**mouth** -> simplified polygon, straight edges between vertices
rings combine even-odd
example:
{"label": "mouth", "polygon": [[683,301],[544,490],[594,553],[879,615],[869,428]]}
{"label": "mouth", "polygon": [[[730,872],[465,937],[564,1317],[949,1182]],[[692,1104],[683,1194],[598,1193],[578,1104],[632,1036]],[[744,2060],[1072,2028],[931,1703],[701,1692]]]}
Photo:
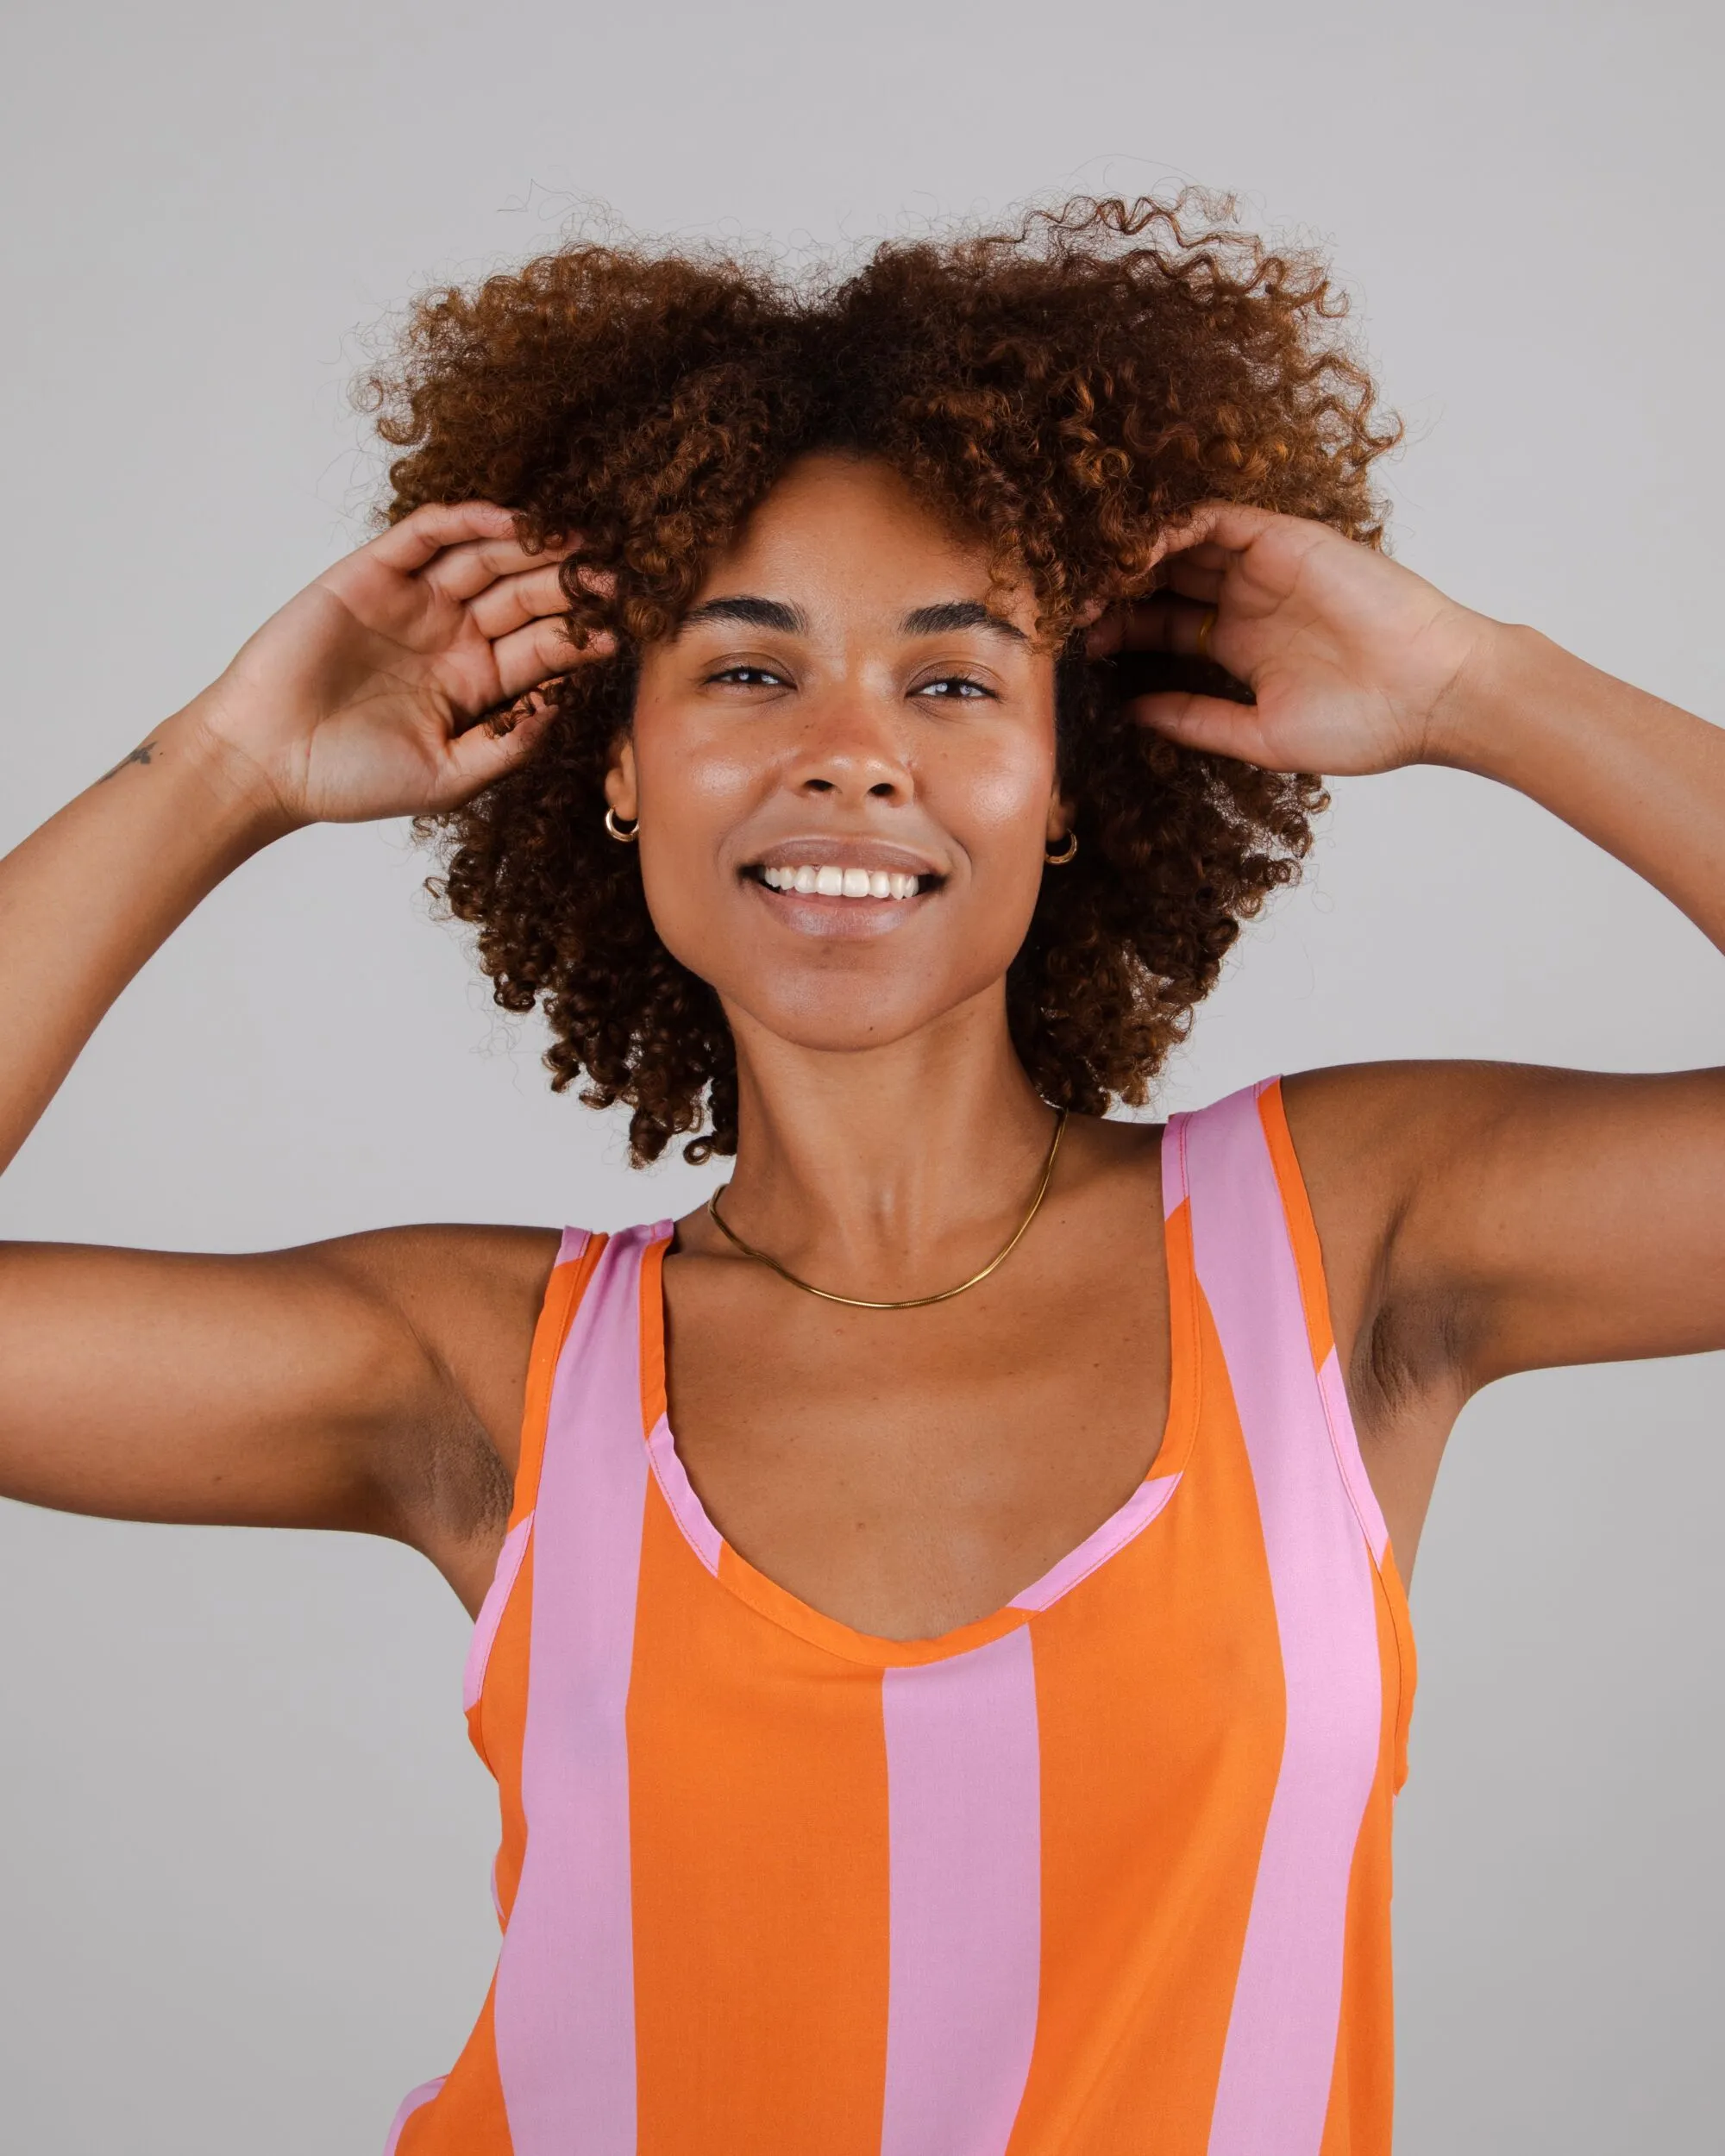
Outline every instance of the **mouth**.
{"label": "mouth", "polygon": [[743,871],[744,876],[770,890],[805,898],[811,897],[853,902],[900,903],[938,887],[942,880],[937,874],[841,865],[829,862],[752,863]]}
{"label": "mouth", "polygon": [[786,841],[773,847],[740,870],[741,879],[758,889],[763,902],[790,927],[819,937],[870,935],[920,912],[919,903],[944,885],[946,875],[926,858],[902,847],[871,841],[827,837]]}
{"label": "mouth", "polygon": [[866,840],[827,837],[782,841],[743,867],[741,875],[768,892],[795,899],[835,901],[846,907],[893,909],[939,888],[946,877],[928,858],[896,845]]}

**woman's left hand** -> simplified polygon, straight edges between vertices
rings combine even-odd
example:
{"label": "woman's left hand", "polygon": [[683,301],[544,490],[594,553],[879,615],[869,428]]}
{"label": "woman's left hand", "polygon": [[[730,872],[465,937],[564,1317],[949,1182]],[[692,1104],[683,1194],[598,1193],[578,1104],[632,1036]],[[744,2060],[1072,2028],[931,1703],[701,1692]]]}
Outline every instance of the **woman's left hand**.
{"label": "woman's left hand", "polygon": [[1168,536],[1161,560],[1163,586],[1148,599],[1104,615],[1088,635],[1093,655],[1149,649],[1209,657],[1254,691],[1254,705],[1187,692],[1161,692],[1134,699],[1134,716],[1178,743],[1274,769],[1343,775],[1379,773],[1418,761],[1448,761],[1442,721],[1461,702],[1499,624],[1458,604],[1389,558],[1314,521],[1218,502],[1202,505]]}

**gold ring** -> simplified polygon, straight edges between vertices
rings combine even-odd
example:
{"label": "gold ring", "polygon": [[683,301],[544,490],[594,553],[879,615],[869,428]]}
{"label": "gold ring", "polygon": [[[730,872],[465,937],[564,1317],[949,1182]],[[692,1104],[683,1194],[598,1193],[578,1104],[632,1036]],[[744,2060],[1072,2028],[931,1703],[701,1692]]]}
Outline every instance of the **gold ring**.
{"label": "gold ring", "polygon": [[1197,629],[1195,642],[1196,656],[1207,661],[1210,660],[1210,639],[1218,618],[1218,609],[1212,607],[1206,610]]}

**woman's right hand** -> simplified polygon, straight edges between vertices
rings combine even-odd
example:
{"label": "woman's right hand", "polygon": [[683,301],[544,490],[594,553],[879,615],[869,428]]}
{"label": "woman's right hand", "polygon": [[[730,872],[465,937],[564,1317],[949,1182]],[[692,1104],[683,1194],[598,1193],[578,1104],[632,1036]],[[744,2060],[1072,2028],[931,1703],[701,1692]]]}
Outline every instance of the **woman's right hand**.
{"label": "woman's right hand", "polygon": [[[267,1257],[214,1257],[0,1242],[0,1496],[127,1517],[367,1529],[403,1536],[433,1556],[475,1609],[496,1560],[498,1479],[508,1474],[532,1324],[556,1241],[539,1231],[404,1231]],[[139,967],[231,868],[296,824],[437,812],[455,805],[521,761],[549,720],[537,687],[582,661],[563,635],[557,553],[530,554],[502,507],[428,505],[332,567],[266,624],[212,686],[0,862],[0,1169],[22,1143],[101,1017]],[[507,733],[474,722],[513,704],[521,714]]]}
{"label": "woman's right hand", "polygon": [[[576,653],[561,622],[568,604],[558,579],[561,553],[532,554],[517,538],[514,512],[487,502],[425,505],[332,567],[263,624],[220,677],[170,724],[189,726],[215,749],[266,815],[285,829],[316,821],[351,822],[441,812],[459,805],[530,754],[551,713],[530,692],[610,649],[603,639]],[[477,724],[482,714],[519,701],[523,708],[507,731]]]}

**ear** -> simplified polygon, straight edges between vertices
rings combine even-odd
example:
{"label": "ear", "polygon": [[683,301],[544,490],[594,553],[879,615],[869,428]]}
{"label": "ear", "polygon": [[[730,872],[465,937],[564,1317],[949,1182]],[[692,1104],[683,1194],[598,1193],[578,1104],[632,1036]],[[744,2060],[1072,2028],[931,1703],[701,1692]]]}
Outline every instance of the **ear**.
{"label": "ear", "polygon": [[1045,828],[1045,848],[1053,849],[1062,845],[1071,830],[1076,818],[1074,805],[1057,789],[1051,795]]}
{"label": "ear", "polygon": [[638,787],[632,741],[624,736],[613,744],[612,760],[605,776],[604,789],[607,805],[621,820],[634,823],[639,818]]}

